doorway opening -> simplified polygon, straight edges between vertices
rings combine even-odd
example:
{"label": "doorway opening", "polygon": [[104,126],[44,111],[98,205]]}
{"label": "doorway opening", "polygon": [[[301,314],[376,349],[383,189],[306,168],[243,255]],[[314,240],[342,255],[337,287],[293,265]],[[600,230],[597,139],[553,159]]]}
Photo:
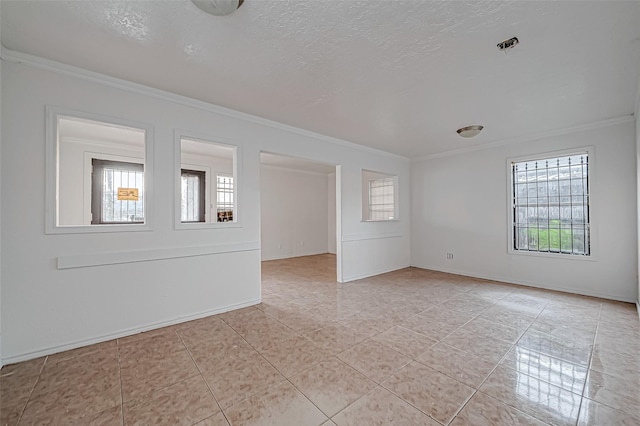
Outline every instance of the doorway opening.
{"label": "doorway opening", "polygon": [[334,272],[328,271],[323,267],[324,273],[332,273],[335,280],[340,282],[341,272],[341,262],[339,238],[340,220],[339,185],[340,177],[340,167],[280,154],[262,152],[260,156],[261,162],[261,260],[265,262],[310,256],[318,256],[318,266],[329,264]]}

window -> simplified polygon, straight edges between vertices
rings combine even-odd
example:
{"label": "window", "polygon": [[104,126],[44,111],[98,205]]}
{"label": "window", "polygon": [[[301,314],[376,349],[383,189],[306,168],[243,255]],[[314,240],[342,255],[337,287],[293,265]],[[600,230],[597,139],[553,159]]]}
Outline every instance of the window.
{"label": "window", "polygon": [[175,145],[176,163],[176,182],[175,225],[176,229],[215,228],[237,225],[237,199],[236,158],[238,151],[237,146],[184,136],[177,132]]}
{"label": "window", "polygon": [[590,256],[589,175],[589,153],[584,152],[557,157],[517,162],[511,162],[512,184],[512,210],[513,250],[520,251],[552,253],[586,256]]}
{"label": "window", "polygon": [[395,210],[394,199],[394,178],[382,178],[369,181],[369,220],[387,220],[394,219]]}
{"label": "window", "polygon": [[231,176],[217,175],[217,222],[226,222],[233,221],[234,201],[234,192],[233,177]]}
{"label": "window", "polygon": [[206,210],[206,172],[193,170],[181,169],[181,190],[182,194],[181,205],[181,222],[205,222]]}
{"label": "window", "polygon": [[136,163],[122,162],[92,159],[92,168],[91,224],[123,224],[144,223],[144,165]]}
{"label": "window", "polygon": [[55,107],[46,107],[46,182],[45,231],[52,234],[61,233],[113,232],[145,231],[150,229],[153,165],[152,126],[144,124]]}
{"label": "window", "polygon": [[362,170],[363,192],[363,221],[385,221],[397,219],[397,176],[372,171]]}

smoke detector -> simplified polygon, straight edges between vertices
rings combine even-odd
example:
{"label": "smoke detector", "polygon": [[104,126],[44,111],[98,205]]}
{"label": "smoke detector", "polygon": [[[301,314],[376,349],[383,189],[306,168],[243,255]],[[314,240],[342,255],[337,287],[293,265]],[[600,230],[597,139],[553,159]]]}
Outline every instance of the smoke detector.
{"label": "smoke detector", "polygon": [[503,41],[497,44],[498,49],[501,51],[505,51],[505,54],[507,49],[511,49],[520,43],[517,37],[513,37],[511,38]]}

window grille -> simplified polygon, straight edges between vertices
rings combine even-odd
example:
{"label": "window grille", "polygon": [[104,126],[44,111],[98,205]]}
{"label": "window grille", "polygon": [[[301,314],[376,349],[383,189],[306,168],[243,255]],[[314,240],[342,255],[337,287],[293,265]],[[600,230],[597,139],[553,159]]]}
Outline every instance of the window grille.
{"label": "window grille", "polygon": [[518,250],[589,256],[590,252],[589,183],[589,165],[587,152],[573,155],[546,159],[512,163],[513,201],[513,249]]}
{"label": "window grille", "polygon": [[181,222],[205,222],[206,209],[205,192],[205,171],[187,170],[181,169],[181,185],[182,189],[181,204]]}
{"label": "window grille", "polygon": [[392,177],[386,178],[374,179],[369,181],[369,220],[390,220],[394,219],[395,213],[394,188],[395,184],[395,179]]}
{"label": "window grille", "polygon": [[92,224],[115,224],[144,223],[144,168],[143,164],[92,159],[93,172],[92,177]]}
{"label": "window grille", "polygon": [[217,222],[229,222],[234,221],[234,184],[232,176],[218,175],[217,178]]}

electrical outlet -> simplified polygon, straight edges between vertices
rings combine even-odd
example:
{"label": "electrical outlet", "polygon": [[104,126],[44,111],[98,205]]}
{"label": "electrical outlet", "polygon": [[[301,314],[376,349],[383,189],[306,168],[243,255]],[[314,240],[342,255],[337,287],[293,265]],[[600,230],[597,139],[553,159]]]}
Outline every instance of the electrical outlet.
{"label": "electrical outlet", "polygon": [[454,256],[453,253],[446,253],[446,258],[449,260],[453,260]]}

